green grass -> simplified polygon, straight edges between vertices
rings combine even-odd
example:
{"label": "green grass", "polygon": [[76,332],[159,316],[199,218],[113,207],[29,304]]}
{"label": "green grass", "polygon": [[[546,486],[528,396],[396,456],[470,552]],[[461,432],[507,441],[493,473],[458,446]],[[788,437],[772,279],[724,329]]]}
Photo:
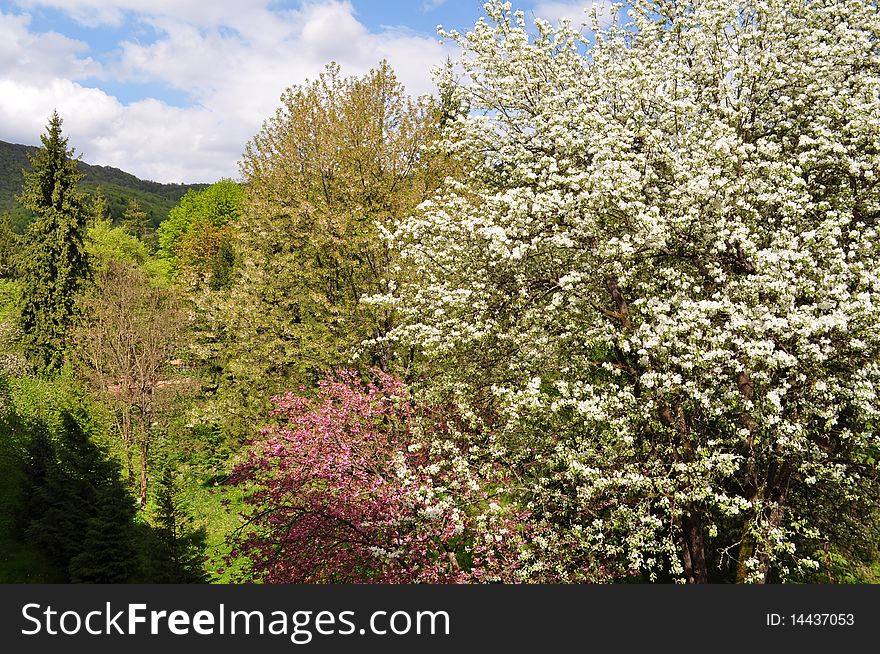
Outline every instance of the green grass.
{"label": "green grass", "polygon": [[[224,557],[230,552],[229,539],[240,524],[239,511],[243,508],[242,493],[237,487],[225,487],[217,484],[213,475],[185,467],[183,471],[183,483],[180,495],[188,513],[194,518],[194,527],[205,527],[207,534],[207,558],[206,569],[213,583],[231,583],[236,575],[244,570],[244,562],[240,560],[234,561],[231,566],[227,566]],[[228,501],[228,507],[223,501]]]}

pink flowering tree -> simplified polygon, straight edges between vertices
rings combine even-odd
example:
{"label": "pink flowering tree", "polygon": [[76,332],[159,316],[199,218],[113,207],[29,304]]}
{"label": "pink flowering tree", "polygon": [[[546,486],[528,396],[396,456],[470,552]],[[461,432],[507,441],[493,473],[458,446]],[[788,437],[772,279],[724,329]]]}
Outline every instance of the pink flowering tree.
{"label": "pink flowering tree", "polygon": [[438,412],[419,411],[408,397],[402,381],[377,371],[366,384],[356,372],[341,371],[321,382],[315,398],[291,393],[274,399],[276,423],[263,429],[246,462],[238,467],[230,482],[248,489],[247,508],[232,554],[249,560],[253,579],[271,583],[382,583],[515,581],[526,540],[527,516],[507,503],[507,481],[495,466],[480,463],[491,459],[477,446],[459,447],[464,440],[450,421],[438,419]]}

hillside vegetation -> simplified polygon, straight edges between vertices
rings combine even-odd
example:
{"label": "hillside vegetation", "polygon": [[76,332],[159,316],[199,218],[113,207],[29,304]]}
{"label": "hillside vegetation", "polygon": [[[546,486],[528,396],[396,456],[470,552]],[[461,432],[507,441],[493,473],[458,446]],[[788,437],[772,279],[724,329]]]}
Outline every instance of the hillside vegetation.
{"label": "hillside vegetation", "polygon": [[[120,221],[130,201],[135,200],[147,215],[150,224],[154,229],[167,217],[169,212],[189,190],[199,190],[205,188],[207,184],[171,184],[142,180],[122,170],[108,166],[93,165],[81,161],[77,166],[85,176],[80,185],[82,191],[91,196],[99,186],[107,199],[109,213],[114,222]],[[8,143],[0,140],[0,212],[9,211],[12,217],[12,223],[18,233],[22,233],[33,218],[31,213],[14,200],[21,191],[23,179],[21,171],[30,167],[28,156],[33,156],[37,151],[37,147]]]}

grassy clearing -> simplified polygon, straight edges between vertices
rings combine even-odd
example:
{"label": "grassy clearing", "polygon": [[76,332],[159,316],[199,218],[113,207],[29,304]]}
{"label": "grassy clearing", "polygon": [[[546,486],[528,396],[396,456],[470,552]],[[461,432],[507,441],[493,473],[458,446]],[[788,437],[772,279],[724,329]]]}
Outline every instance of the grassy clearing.
{"label": "grassy clearing", "polygon": [[240,524],[239,512],[243,506],[241,489],[221,486],[213,475],[198,471],[190,466],[185,466],[183,470],[184,478],[180,495],[180,499],[195,522],[195,527],[204,527],[207,533],[206,568],[213,583],[230,583],[244,568],[244,562],[238,558],[229,566],[224,559],[230,550],[229,539]]}

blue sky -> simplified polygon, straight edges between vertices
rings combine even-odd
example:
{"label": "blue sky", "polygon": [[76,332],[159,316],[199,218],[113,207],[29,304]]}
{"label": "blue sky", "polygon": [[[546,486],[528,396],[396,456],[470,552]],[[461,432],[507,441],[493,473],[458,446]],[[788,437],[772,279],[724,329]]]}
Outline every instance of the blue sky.
{"label": "blue sky", "polygon": [[[116,166],[145,178],[161,181],[208,182],[237,175],[237,162],[247,142],[274,112],[283,89],[316,77],[326,63],[337,60],[346,74],[363,74],[382,59],[387,59],[412,94],[432,93],[431,69],[457,53],[450,43],[442,43],[435,33],[438,24],[466,32],[483,13],[482,2],[477,0],[0,0],[0,140],[36,145],[50,111],[58,108],[71,143],[87,162]],[[563,16],[579,19],[589,0],[522,0],[513,6],[555,22]]]}

